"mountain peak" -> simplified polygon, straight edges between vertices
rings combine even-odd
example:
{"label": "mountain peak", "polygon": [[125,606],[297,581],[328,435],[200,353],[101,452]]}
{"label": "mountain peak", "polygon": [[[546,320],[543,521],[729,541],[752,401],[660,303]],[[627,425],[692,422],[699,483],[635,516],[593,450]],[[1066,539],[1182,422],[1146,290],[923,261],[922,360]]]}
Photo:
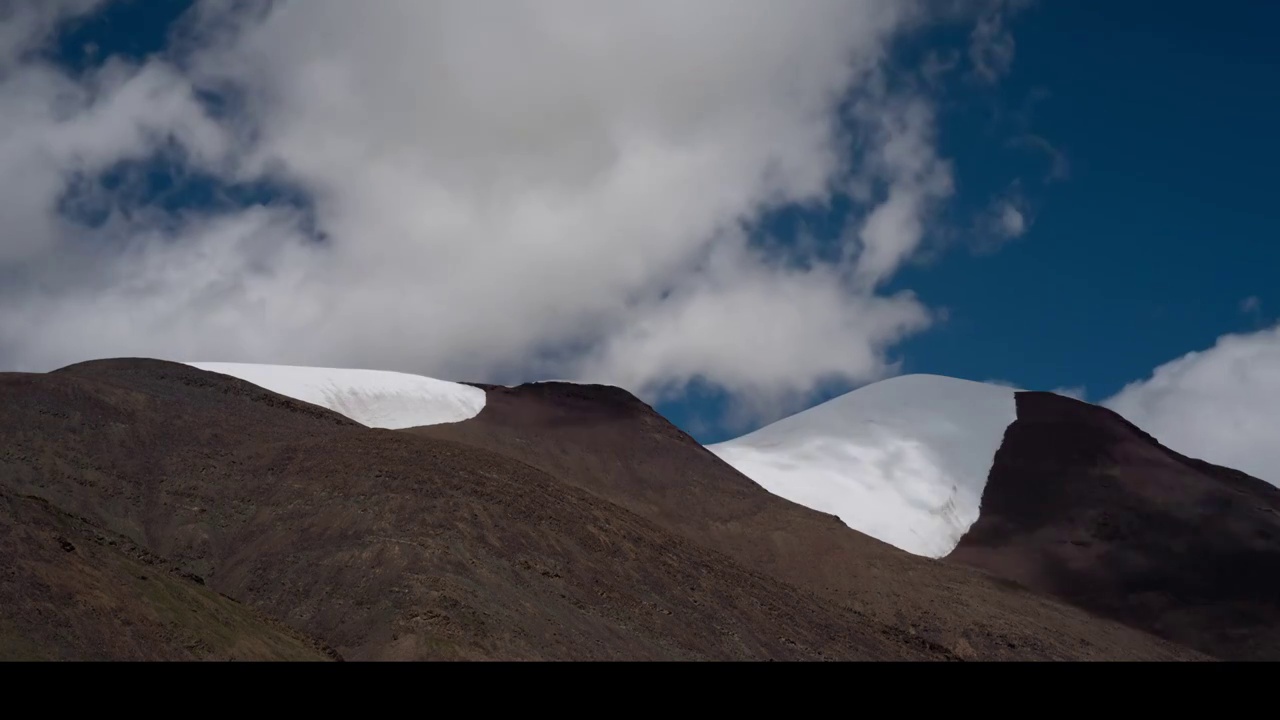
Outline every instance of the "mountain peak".
{"label": "mountain peak", "polygon": [[1016,418],[1013,388],[935,375],[919,374],[893,377],[862,387],[733,440],[710,446],[710,450],[769,491],[806,506],[838,516],[851,527],[913,553],[937,558],[949,553],[978,516],[981,497],[992,462],[1009,424]]}

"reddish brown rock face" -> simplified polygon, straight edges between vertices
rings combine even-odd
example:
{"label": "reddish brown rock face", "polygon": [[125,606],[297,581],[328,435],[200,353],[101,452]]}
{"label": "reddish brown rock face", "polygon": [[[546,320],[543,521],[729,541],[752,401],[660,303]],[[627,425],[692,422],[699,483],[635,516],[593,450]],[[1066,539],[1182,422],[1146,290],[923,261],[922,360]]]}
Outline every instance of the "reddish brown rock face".
{"label": "reddish brown rock face", "polygon": [[1017,394],[1017,420],[1008,428],[983,494],[981,516],[947,559],[981,568],[1040,592],[1226,659],[1280,659],[1280,490],[1254,477],[1177,454],[1108,409],[1048,393],[1025,392]]}

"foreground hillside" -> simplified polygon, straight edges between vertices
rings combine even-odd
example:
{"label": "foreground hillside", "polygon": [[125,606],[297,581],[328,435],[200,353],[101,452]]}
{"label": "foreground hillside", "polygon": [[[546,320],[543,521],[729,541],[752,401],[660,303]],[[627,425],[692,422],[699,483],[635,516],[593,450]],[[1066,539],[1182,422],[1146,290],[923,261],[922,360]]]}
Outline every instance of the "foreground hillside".
{"label": "foreground hillside", "polygon": [[1254,477],[1177,454],[1110,410],[1050,393],[1018,392],[1017,416],[996,456],[982,499],[982,512],[948,559],[980,568],[1094,612],[1224,658],[1244,660],[1280,660],[1280,490]]}
{"label": "foreground hillside", "polygon": [[336,654],[300,633],[204,586],[203,579],[180,570],[124,538],[103,531],[89,522],[60,511],[35,496],[20,497],[0,487],[0,558],[4,558],[0,589],[0,661],[35,660],[336,660]]}
{"label": "foreground hillside", "polygon": [[[224,654],[283,657],[329,646],[346,659],[1167,659],[1201,657],[1191,651],[1004,585],[976,571],[912,556],[760,489],[624,392],[573,386],[522,389],[534,402],[511,402],[493,388],[476,418],[412,431],[370,429],[329,410],[281,396],[241,380],[183,365],[145,359],[86,362],[50,374],[0,374],[0,487],[6,506],[5,556],[35,559],[7,565],[1,579],[0,636],[22,656],[62,656],[58,643],[91,657],[178,657],[186,646],[224,648]],[[128,647],[107,642],[136,617],[165,629],[134,634]],[[79,639],[61,641],[41,634],[52,622],[79,626]],[[584,450],[576,444],[593,431],[612,444]],[[86,597],[108,604],[110,611],[84,610]],[[159,602],[149,583],[162,576],[166,594]],[[135,561],[169,571],[139,571]]]}

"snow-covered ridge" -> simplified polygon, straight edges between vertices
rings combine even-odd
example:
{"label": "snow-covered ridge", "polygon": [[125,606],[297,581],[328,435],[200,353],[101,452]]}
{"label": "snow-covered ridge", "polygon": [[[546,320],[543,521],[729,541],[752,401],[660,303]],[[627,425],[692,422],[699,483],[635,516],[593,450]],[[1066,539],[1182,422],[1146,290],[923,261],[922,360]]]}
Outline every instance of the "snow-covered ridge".
{"label": "snow-covered ridge", "polygon": [[329,409],[368,427],[395,429],[463,421],[475,416],[485,407],[486,393],[479,388],[417,375],[389,371],[217,362],[190,362],[185,364],[203,370],[232,376],[279,394]]}
{"label": "snow-covered ridge", "polygon": [[981,498],[996,451],[1000,448],[1006,428],[1016,419],[1015,388],[931,375],[904,375],[868,385],[733,440],[708,446],[712,452],[771,493],[813,509],[836,515],[850,527],[914,554],[938,558],[951,552],[979,515]]}

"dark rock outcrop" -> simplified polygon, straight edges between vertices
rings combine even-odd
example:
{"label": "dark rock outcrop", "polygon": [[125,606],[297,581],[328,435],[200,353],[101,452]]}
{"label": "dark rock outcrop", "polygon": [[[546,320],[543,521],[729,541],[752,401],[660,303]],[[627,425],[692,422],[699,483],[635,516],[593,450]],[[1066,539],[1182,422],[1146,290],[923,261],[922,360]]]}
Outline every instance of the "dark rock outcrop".
{"label": "dark rock outcrop", "polygon": [[982,500],[981,516],[947,559],[975,567],[1107,617],[1226,659],[1280,659],[1280,489],[1240,472],[1179,455],[1109,409],[1049,393],[1021,392],[1016,395],[1017,415],[997,453]]}

